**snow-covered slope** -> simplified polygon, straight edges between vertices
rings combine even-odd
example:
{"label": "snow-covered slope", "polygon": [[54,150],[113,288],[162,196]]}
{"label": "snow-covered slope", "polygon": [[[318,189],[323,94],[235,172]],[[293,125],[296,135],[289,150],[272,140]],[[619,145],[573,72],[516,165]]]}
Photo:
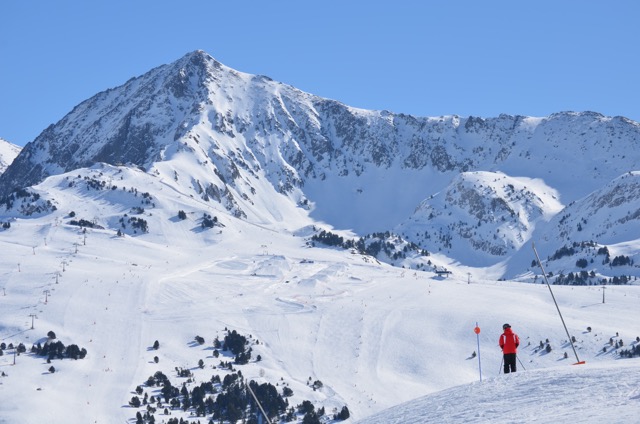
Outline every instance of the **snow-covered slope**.
{"label": "snow-covered slope", "polygon": [[[567,274],[571,272],[594,272],[587,282],[591,284],[597,283],[605,276],[638,276],[636,263],[640,263],[639,253],[635,247],[640,236],[640,196],[639,173],[634,171],[622,175],[600,189],[593,192],[584,198],[572,203],[553,216],[548,225],[541,226],[532,236],[539,248],[549,260],[547,264],[548,271],[555,275]],[[524,249],[511,259],[507,276],[520,274],[526,281],[527,273],[523,271],[531,261],[533,256],[531,251]],[[583,261],[583,266],[577,266],[577,261]],[[616,257],[623,260],[615,261]]]}
{"label": "snow-covered slope", "polygon": [[448,256],[455,258],[466,258],[465,263],[475,266],[486,266],[495,262],[495,257],[503,257],[514,253],[529,239],[538,222],[544,223],[564,208],[559,201],[557,191],[547,186],[540,180],[510,177],[501,173],[483,172],[466,172],[457,176],[445,190],[424,201],[409,219],[396,228],[396,232],[419,245],[430,245]]}
{"label": "snow-covered slope", "polygon": [[[128,406],[137,386],[150,396],[158,396],[160,389],[144,383],[158,370],[189,390],[214,376],[230,374],[219,365],[234,358],[228,354],[215,358],[211,341],[233,329],[252,338],[253,357],[248,365],[233,365],[248,379],[292,388],[291,406],[308,399],[318,408],[324,406],[328,416],[347,405],[352,420],[363,419],[396,404],[478,380],[477,343],[473,328],[478,320],[481,327],[480,349],[485,378],[497,374],[501,359],[496,343],[502,323],[508,320],[523,340],[520,357],[528,371],[549,372],[550,378],[574,371],[572,352],[546,286],[487,279],[477,272],[470,281],[464,268],[452,267],[453,275],[444,280],[433,273],[395,268],[345,250],[308,246],[310,220],[292,207],[278,224],[258,225],[214,209],[202,199],[177,193],[163,178],[136,169],[103,165],[50,178],[23,197],[16,198],[12,210],[25,207],[33,213],[9,218],[10,228],[0,232],[2,294],[0,298],[0,339],[6,344],[30,346],[46,342],[50,330],[66,345],[75,344],[88,350],[85,359],[54,359],[51,363],[29,351],[16,357],[9,347],[0,358],[0,397],[0,416],[6,422],[135,422],[136,413],[147,409]],[[604,304],[600,287],[555,287],[555,293],[582,360],[607,367],[614,363],[627,363],[617,355],[624,349],[636,345],[639,286],[608,286]],[[509,388],[524,397],[519,378],[541,385],[542,377],[507,377],[487,384]],[[187,418],[193,410],[170,409],[171,418]],[[212,228],[202,227],[205,212],[214,216],[217,222]],[[178,377],[175,368],[191,370],[191,379]],[[537,402],[540,390],[532,390],[526,401]],[[548,339],[552,352],[539,349],[539,343]],[[156,422],[167,418],[160,407],[155,413]],[[624,343],[624,347],[609,346],[609,339]],[[587,387],[596,396],[602,390],[596,385]],[[207,340],[203,346],[193,341],[197,335]],[[84,220],[86,230],[69,223]],[[323,385],[314,390],[310,383],[318,381]],[[563,363],[570,371],[557,371]],[[589,379],[601,378],[598,370]],[[161,348],[151,347],[157,339]]]}
{"label": "snow-covered slope", "polygon": [[20,151],[20,147],[12,144],[5,140],[0,137],[0,174],[2,174],[18,155]]}
{"label": "snow-covered slope", "polygon": [[570,204],[559,214],[555,216],[550,226],[546,228],[541,240],[549,240],[553,238],[552,234],[556,234],[562,238],[572,240],[597,240],[604,244],[614,244],[629,241],[629,234],[640,234],[640,205],[638,201],[640,197],[640,171],[629,172],[622,175],[600,189],[595,191],[584,198]]}
{"label": "snow-covered slope", "polygon": [[475,423],[530,423],[537,422],[560,423],[628,423],[638,420],[638,403],[640,399],[640,388],[636,376],[640,369],[640,360],[636,359],[623,362],[572,367],[566,366],[509,375],[505,377],[492,377],[483,381],[453,388],[403,404],[357,422],[371,424]]}

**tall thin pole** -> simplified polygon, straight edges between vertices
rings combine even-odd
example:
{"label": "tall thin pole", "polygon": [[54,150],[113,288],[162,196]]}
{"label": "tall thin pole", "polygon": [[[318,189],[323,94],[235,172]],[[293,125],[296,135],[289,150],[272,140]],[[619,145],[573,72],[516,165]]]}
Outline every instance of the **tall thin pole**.
{"label": "tall thin pole", "polygon": [[252,396],[260,410],[265,418],[267,423],[271,422],[267,414],[264,410],[256,396],[251,388],[249,383],[247,381],[245,384],[248,390]]}
{"label": "tall thin pole", "polygon": [[480,382],[482,382],[482,372],[481,367],[480,348],[479,337],[480,331],[480,327],[478,326],[478,322],[476,322],[476,327],[475,325],[474,332],[475,332],[477,336],[477,340],[478,356],[479,368]]}
{"label": "tall thin pole", "polygon": [[569,333],[554,295],[546,275],[546,271],[544,269],[540,259],[534,243],[532,241],[532,247],[534,251],[537,261],[540,267],[545,281],[548,287],[555,305],[560,317],[564,328],[567,335],[575,356],[577,360],[577,364],[582,364],[585,362],[579,360],[573,341]]}

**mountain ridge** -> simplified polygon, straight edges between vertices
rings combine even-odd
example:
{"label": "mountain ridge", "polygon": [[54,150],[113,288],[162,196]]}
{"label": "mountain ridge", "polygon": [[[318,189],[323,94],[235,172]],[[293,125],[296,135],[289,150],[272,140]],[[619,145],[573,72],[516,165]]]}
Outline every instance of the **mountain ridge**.
{"label": "mountain ridge", "polygon": [[[38,183],[46,177],[103,162],[116,166],[129,164],[172,181],[176,189],[220,204],[235,217],[265,224],[283,214],[277,209],[298,207],[313,220],[362,235],[392,229],[408,219],[420,204],[452,183],[461,172],[502,172],[509,177],[538,179],[558,193],[557,200],[565,204],[581,199],[625,172],[640,169],[640,159],[632,153],[640,140],[640,125],[623,117],[607,117],[595,112],[559,112],[543,118],[504,115],[494,118],[448,116],[423,118],[383,111],[355,109],[336,101],[317,97],[265,77],[241,73],[225,66],[203,51],[194,51],[169,65],[162,65],[115,88],[101,92],[77,106],[57,124],[51,126],[27,146],[0,177],[0,197],[7,196],[11,191]],[[499,235],[485,234],[483,240],[461,237],[468,255],[482,245],[490,255],[482,264],[493,265],[506,259],[533,234],[531,221],[524,232]],[[195,157],[198,165],[182,168],[177,158],[184,154]],[[439,252],[443,246],[423,238],[420,247]],[[468,211],[461,214],[460,221],[470,222],[476,220]],[[457,261],[473,263],[462,256]],[[492,204],[504,202],[497,196]],[[541,196],[531,191],[531,199]]]}

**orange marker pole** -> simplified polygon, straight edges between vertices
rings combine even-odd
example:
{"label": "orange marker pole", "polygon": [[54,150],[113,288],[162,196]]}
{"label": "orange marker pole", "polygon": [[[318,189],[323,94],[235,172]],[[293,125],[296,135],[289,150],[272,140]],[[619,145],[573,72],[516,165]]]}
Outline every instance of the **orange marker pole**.
{"label": "orange marker pole", "polygon": [[480,357],[480,348],[479,339],[480,329],[477,322],[476,321],[476,325],[474,329],[474,332],[477,336],[477,338],[478,354],[479,368],[480,382],[482,382],[481,360]]}

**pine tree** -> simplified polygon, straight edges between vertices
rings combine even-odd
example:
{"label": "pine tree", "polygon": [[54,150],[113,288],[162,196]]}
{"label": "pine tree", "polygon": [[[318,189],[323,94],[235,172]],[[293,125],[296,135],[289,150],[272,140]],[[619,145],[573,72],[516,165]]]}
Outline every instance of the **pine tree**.
{"label": "pine tree", "polygon": [[339,420],[345,420],[349,418],[350,417],[350,413],[346,405],[341,409],[340,413],[336,414],[334,417],[334,419]]}
{"label": "pine tree", "polygon": [[133,396],[130,401],[129,404],[131,406],[135,408],[137,408],[141,406],[141,402],[138,396]]}

